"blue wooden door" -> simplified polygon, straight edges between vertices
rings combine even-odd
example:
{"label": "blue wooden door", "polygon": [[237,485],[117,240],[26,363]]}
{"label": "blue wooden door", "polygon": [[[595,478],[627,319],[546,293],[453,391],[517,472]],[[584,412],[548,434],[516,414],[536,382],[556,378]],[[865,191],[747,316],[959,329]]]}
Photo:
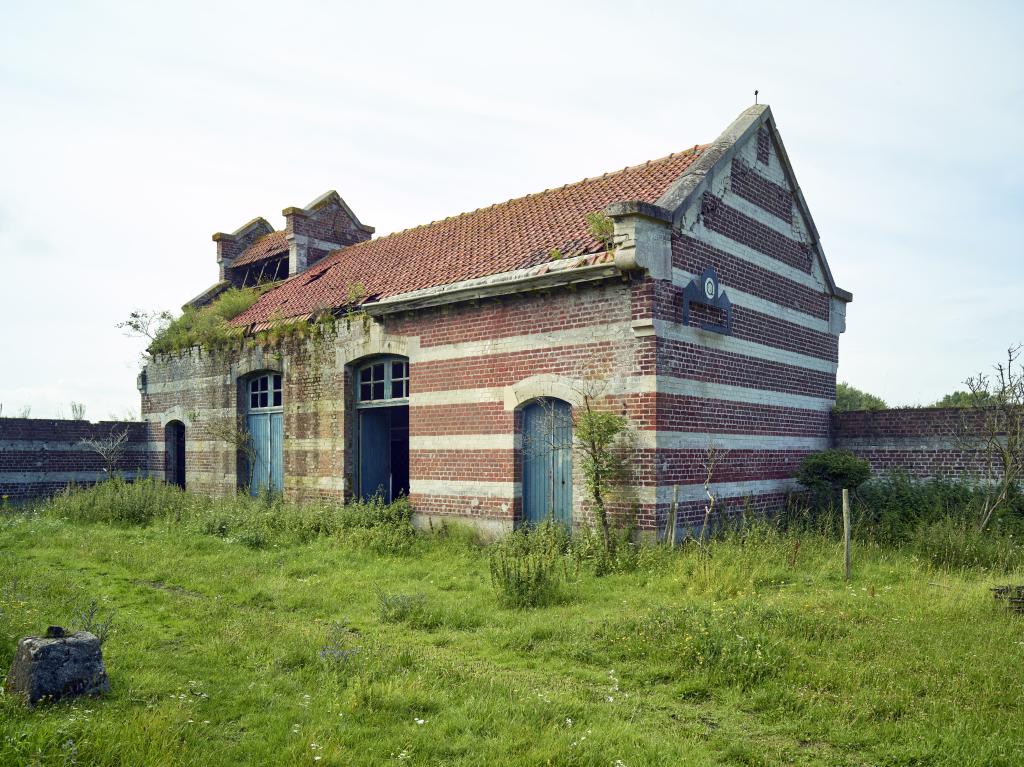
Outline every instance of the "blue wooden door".
{"label": "blue wooden door", "polygon": [[262,413],[250,413],[247,417],[247,429],[250,436],[252,450],[250,472],[250,494],[256,496],[264,492],[281,492],[283,485],[283,414],[279,412],[266,412]]}
{"label": "blue wooden door", "polygon": [[359,410],[359,494],[365,500],[379,494],[385,501],[391,501],[391,442],[389,408],[367,408]]}
{"label": "blue wooden door", "polygon": [[550,517],[567,527],[571,527],[572,511],[572,426],[570,405],[564,401],[549,399],[531,403],[523,409],[523,488],[522,492],[524,520],[530,524],[536,524]]}

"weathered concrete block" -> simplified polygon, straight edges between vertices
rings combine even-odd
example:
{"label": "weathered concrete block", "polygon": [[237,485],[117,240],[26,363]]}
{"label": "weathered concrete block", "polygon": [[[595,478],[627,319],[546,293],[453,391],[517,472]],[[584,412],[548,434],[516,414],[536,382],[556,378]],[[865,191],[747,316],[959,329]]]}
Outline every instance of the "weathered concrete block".
{"label": "weathered concrete block", "polygon": [[103,662],[99,639],[91,633],[82,631],[66,635],[60,627],[50,627],[45,637],[27,637],[19,640],[17,652],[6,680],[7,693],[21,696],[30,707],[41,701],[55,701],[66,697],[101,694],[109,691],[109,682]]}

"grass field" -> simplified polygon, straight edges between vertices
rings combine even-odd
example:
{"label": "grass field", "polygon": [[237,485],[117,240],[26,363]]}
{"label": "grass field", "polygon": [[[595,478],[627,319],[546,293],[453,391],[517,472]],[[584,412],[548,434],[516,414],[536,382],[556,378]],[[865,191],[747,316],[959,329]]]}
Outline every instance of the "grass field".
{"label": "grass field", "polygon": [[465,533],[425,537],[391,555],[359,538],[333,535],[302,543],[260,541],[261,549],[164,519],[142,525],[72,522],[47,513],[0,516],[0,664],[6,672],[18,637],[43,631],[48,624],[76,625],[75,614],[95,598],[101,621],[116,611],[103,649],[113,691],[107,696],[27,710],[11,697],[0,697],[0,764],[93,765],[627,765],[1024,765],[1024,621],[995,604],[987,589],[1021,574],[936,570],[905,553],[864,544],[856,548],[854,581],[843,583],[839,545],[822,537],[761,532],[712,544],[706,555],[693,545],[677,551],[645,549],[634,571],[597,577],[579,568],[560,604],[525,611],[499,608],[489,575],[488,554]]}

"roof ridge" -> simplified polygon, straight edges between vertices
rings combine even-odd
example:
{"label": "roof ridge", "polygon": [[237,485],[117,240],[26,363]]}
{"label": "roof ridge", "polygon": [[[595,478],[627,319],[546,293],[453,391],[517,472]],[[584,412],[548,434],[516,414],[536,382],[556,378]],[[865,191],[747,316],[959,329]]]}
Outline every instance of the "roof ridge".
{"label": "roof ridge", "polygon": [[378,242],[407,233],[459,218],[510,204],[519,200],[535,199],[554,192],[559,192],[572,187],[576,187],[588,182],[605,179],[622,174],[634,169],[650,167],[651,165],[694,153],[708,146],[698,144],[691,148],[657,158],[651,159],[597,176],[586,177],[578,181],[566,183],[559,187],[553,187],[545,189],[541,192],[533,192],[489,205],[451,215],[444,218],[399,230],[371,239],[366,240],[332,251],[330,255],[345,251],[349,251],[372,242]]}

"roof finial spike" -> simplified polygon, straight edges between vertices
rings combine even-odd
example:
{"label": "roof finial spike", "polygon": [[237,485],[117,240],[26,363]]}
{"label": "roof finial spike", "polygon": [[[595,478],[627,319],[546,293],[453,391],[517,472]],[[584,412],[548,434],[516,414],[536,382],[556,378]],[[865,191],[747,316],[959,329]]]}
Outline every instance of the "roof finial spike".
{"label": "roof finial spike", "polygon": [[754,92],[755,98],[755,105],[759,104],[758,103],[758,96],[759,90],[757,89],[756,88]]}

